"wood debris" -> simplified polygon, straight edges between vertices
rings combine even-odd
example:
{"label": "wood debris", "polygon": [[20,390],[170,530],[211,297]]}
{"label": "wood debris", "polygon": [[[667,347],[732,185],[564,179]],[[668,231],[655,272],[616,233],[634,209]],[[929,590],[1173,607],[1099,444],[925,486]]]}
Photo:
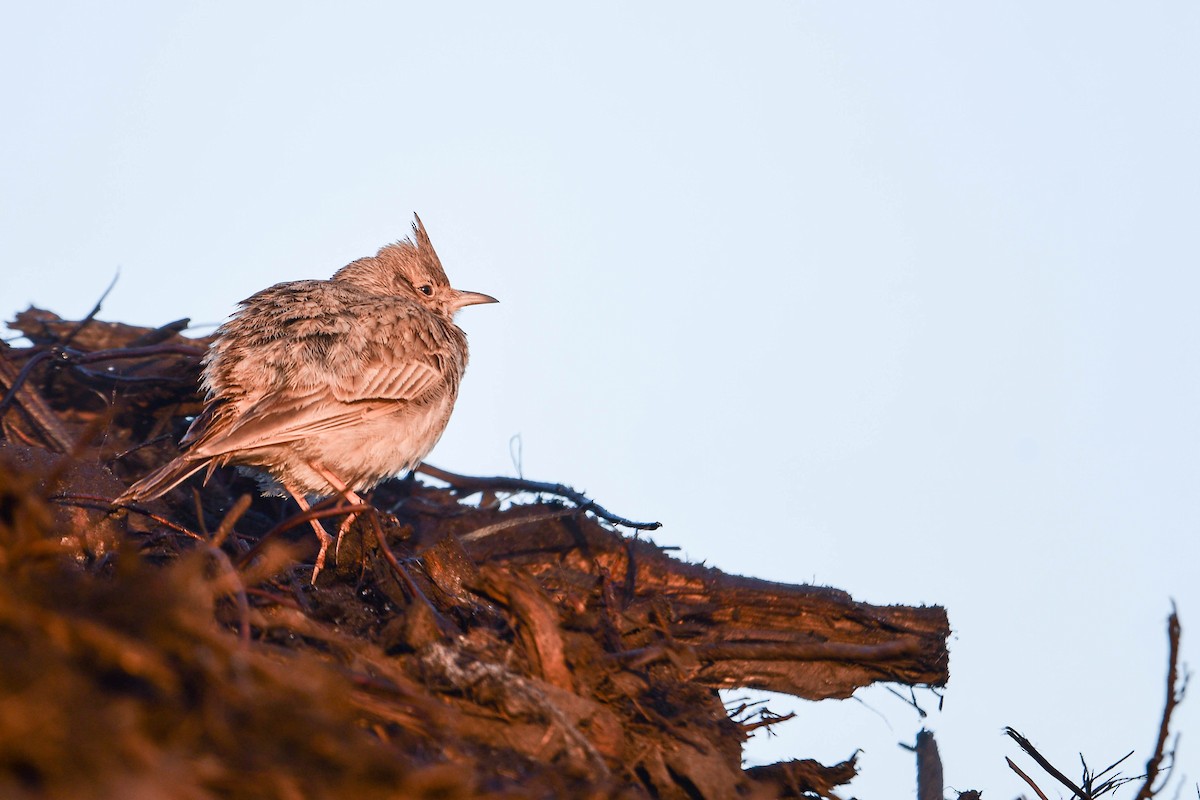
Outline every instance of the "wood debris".
{"label": "wood debris", "polygon": [[[254,481],[229,468],[186,483],[148,506],[113,511],[107,503],[130,482],[168,459],[200,402],[196,387],[204,341],[181,337],[181,324],[147,329],[89,319],[75,323],[31,308],[12,323],[33,345],[0,349],[0,573],[0,796],[9,797],[597,797],[830,797],[855,775],[854,759],[828,766],[806,759],[743,770],[742,745],[756,723],[731,717],[716,690],[755,687],[811,699],[844,698],[873,682],[942,687],[948,678],[947,614],[939,607],[873,606],[830,588],[772,583],[683,562],[644,537],[601,518],[580,494],[525,493],[480,479],[393,480],[381,485],[342,543],[336,567],[308,586],[314,543],[305,518],[278,498],[258,497]],[[310,512],[338,516],[331,502]]]}

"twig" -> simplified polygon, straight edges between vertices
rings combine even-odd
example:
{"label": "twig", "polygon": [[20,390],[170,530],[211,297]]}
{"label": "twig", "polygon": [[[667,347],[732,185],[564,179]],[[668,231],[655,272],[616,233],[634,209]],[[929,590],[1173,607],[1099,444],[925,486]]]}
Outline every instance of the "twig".
{"label": "twig", "polygon": [[87,364],[110,360],[122,360],[152,356],[165,355],[180,355],[201,357],[207,352],[206,348],[197,346],[176,344],[158,344],[144,347],[129,347],[101,350],[84,353],[69,349],[63,349],[64,359],[68,364]]}
{"label": "twig", "polygon": [[136,452],[140,450],[168,440],[174,441],[174,437],[171,434],[167,433],[142,442],[112,456],[106,463],[110,466]]}
{"label": "twig", "polygon": [[191,322],[190,318],[181,318],[181,319],[166,323],[141,335],[127,343],[126,347],[139,347],[156,345],[176,334],[180,333],[188,328]]}
{"label": "twig", "polygon": [[[1113,771],[1121,764],[1132,756],[1135,751],[1131,751],[1103,770],[1095,774],[1090,774],[1084,761],[1084,787],[1098,797],[1120,786],[1138,779],[1143,776],[1124,778],[1118,772],[1110,778],[1104,780],[1104,776]],[[1080,753],[1081,762],[1084,758]]]}
{"label": "twig", "polygon": [[1048,800],[1047,797],[1028,775],[1023,772],[1010,758],[1006,757],[1006,761],[1010,768],[1031,787],[1041,800]]}
{"label": "twig", "polygon": [[[105,511],[110,513],[114,511],[111,497],[104,497],[96,495],[70,494],[63,493],[50,496],[49,500],[60,504]],[[136,513],[146,517],[176,532],[204,542],[204,537],[177,523],[153,513],[138,505],[132,503],[115,507],[132,513]]]}
{"label": "twig", "polygon": [[249,508],[254,498],[251,494],[242,494],[222,520],[211,542],[212,546],[219,548],[232,531],[235,524]]}
{"label": "twig", "polygon": [[609,522],[636,530],[655,530],[661,527],[661,522],[635,522],[611,513],[582,493],[562,484],[534,481],[522,478],[465,476],[447,471],[422,462],[415,470],[445,482],[458,489],[476,491],[485,490],[535,493],[556,495],[574,502],[584,511],[588,511]]}
{"label": "twig", "polygon": [[[1178,656],[1181,628],[1176,611],[1174,607],[1168,619],[1169,663],[1166,685],[1166,699],[1154,753],[1147,763],[1145,779],[1134,800],[1148,800],[1154,797],[1163,786],[1154,787],[1166,750],[1166,744],[1169,734],[1169,726],[1172,713],[1182,698],[1183,692],[1175,687],[1178,681]],[[1166,778],[1169,778],[1171,767],[1168,767]]]}
{"label": "twig", "polygon": [[102,304],[115,286],[119,278],[120,272],[119,268],[108,286],[103,292],[89,313],[81,320],[76,325],[60,342],[64,346],[69,344],[87,325],[91,323],[102,308]]}
{"label": "twig", "polygon": [[231,592],[235,598],[239,614],[239,639],[243,647],[248,646],[250,640],[249,603],[245,587],[237,570],[225,552],[218,547],[210,545],[207,549],[209,553],[220,565],[233,583],[235,588]]}
{"label": "twig", "polygon": [[185,355],[199,358],[207,351],[203,348],[186,345],[168,344],[162,344],[145,347],[109,349],[86,353],[58,345],[45,349],[30,348],[31,355],[16,376],[0,404],[0,418],[5,413],[20,389],[28,379],[31,372],[39,363],[52,358],[57,359],[55,363],[71,366],[114,360],[122,360],[161,355]]}
{"label": "twig", "polygon": [[1090,795],[1074,783],[1055,767],[1023,736],[1012,728],[1007,726],[1005,733],[1012,739],[1049,774],[1084,800],[1091,800]]}
{"label": "twig", "polygon": [[129,375],[104,372],[88,369],[81,365],[72,365],[77,374],[94,382],[102,382],[114,385],[152,385],[156,384],[173,385],[192,385],[195,381],[189,377],[177,376],[151,375]]}
{"label": "twig", "polygon": [[455,634],[454,629],[432,603],[400,563],[388,544],[379,517],[379,511],[372,506],[367,513],[370,520],[378,544],[385,559],[392,570],[405,586],[413,600],[421,602],[427,609],[438,628],[440,634],[447,639]]}
{"label": "twig", "polygon": [[884,688],[905,703],[912,706],[918,713],[919,717],[923,719],[929,715],[920,706],[915,696],[915,690],[910,685],[909,690],[909,697],[906,697],[889,684],[885,684]]}
{"label": "twig", "polygon": [[765,727],[769,728],[777,724],[791,720],[796,716],[795,712],[790,712],[784,715],[776,715],[768,716],[765,710],[760,715],[760,719],[755,722],[747,722],[739,723],[744,733],[749,733],[760,728]]}
{"label": "twig", "polygon": [[10,353],[14,360],[22,359],[37,360],[53,357],[68,365],[88,364],[113,360],[125,360],[166,355],[190,356],[200,359],[207,351],[205,347],[195,345],[172,343],[162,343],[152,345],[120,347],[89,351],[84,351],[58,344],[36,346],[24,349],[15,349]]}

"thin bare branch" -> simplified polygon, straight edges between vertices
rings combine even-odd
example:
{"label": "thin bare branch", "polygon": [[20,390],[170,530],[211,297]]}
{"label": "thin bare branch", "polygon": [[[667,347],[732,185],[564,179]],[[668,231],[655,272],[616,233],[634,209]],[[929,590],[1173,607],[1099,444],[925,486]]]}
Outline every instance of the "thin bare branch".
{"label": "thin bare branch", "polygon": [[[98,495],[70,494],[63,493],[50,496],[48,500],[59,504],[110,512],[114,511],[111,497],[106,498]],[[154,513],[136,504],[129,504],[117,507],[131,513],[135,513],[148,518],[176,532],[197,540],[203,541],[205,537],[181,525]]]}
{"label": "thin bare branch", "polygon": [[417,471],[446,482],[459,490],[486,491],[526,492],[559,496],[577,504],[581,510],[590,512],[611,523],[636,530],[655,530],[661,527],[661,522],[635,522],[608,511],[582,493],[565,485],[499,476],[491,477],[466,476],[441,469],[425,463],[417,467]]}
{"label": "thin bare branch", "polygon": [[208,553],[220,564],[228,579],[233,585],[232,593],[235,598],[239,615],[239,639],[241,644],[244,648],[249,645],[251,636],[249,617],[249,603],[246,589],[237,570],[226,553],[217,546],[209,545],[207,549]]}
{"label": "thin bare branch", "polygon": [[212,540],[212,546],[219,548],[232,531],[239,518],[248,510],[254,499],[252,494],[242,494],[226,514]]}
{"label": "thin bare branch", "polygon": [[114,288],[120,276],[119,267],[112,280],[95,304],[89,313],[62,339],[61,344],[65,345],[69,345],[82,330],[95,319],[96,315],[100,312],[104,301]]}
{"label": "thin bare branch", "polygon": [[1012,739],[1049,774],[1066,787],[1072,790],[1075,795],[1086,800],[1092,800],[1089,795],[1049,762],[1026,738],[1009,726],[1004,732]]}
{"label": "thin bare branch", "polygon": [[[1174,710],[1183,697],[1182,689],[1176,689],[1179,679],[1178,658],[1181,628],[1177,614],[1174,608],[1168,619],[1169,663],[1166,685],[1166,698],[1155,749],[1153,754],[1147,763],[1145,779],[1134,800],[1148,800],[1156,795],[1163,785],[1155,786],[1164,758],[1167,753],[1166,746],[1169,735],[1170,720]],[[1169,778],[1170,768],[1168,767],[1163,783]]]}
{"label": "thin bare branch", "polygon": [[1047,796],[1041,790],[1028,775],[1021,770],[1010,758],[1006,757],[1006,761],[1010,768],[1029,785],[1041,800],[1048,800]]}

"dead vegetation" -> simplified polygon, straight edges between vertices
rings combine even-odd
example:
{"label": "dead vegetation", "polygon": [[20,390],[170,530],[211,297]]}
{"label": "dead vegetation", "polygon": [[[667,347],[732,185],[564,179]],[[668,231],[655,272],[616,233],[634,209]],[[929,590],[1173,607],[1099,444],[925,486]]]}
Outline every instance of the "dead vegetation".
{"label": "dead vegetation", "polygon": [[[192,480],[153,504],[114,511],[108,503],[125,485],[171,457],[188,416],[198,412],[197,377],[204,342],[180,337],[182,324],[151,330],[87,319],[76,324],[32,308],[12,323],[34,344],[0,351],[3,439],[0,460],[0,797],[160,797],[830,797],[856,773],[853,758],[831,766],[804,759],[743,770],[740,750],[749,730],[776,720],[727,711],[715,690],[750,686],[812,699],[843,697],[873,682],[940,687],[948,678],[944,609],[867,605],[836,589],[769,583],[686,563],[613,523],[635,526],[564,487],[437,473],[443,481],[394,480],[381,485],[341,546],[336,567],[308,586],[314,541],[305,518],[233,470],[218,470],[203,488]],[[343,515],[326,503],[311,514]]]}
{"label": "dead vegetation", "polygon": [[[1139,784],[1133,800],[1151,800],[1163,793],[1171,782],[1178,749],[1179,734],[1170,735],[1172,715],[1185,696],[1188,677],[1186,670],[1181,668],[1179,650],[1182,629],[1176,612],[1172,610],[1167,623],[1167,631],[1169,650],[1165,700],[1154,749],[1146,764],[1146,771],[1139,775],[1125,775],[1118,770],[1135,754],[1133,750],[1103,769],[1093,770],[1081,752],[1081,777],[1077,783],[1068,777],[1063,770],[1053,764],[1024,736],[1009,726],[1005,732],[1048,778],[1058,785],[1071,791],[1071,797],[1083,800],[1097,800],[1126,785]],[[1040,800],[1048,800],[1048,796],[1039,783],[1010,758],[1005,758],[1009,768],[1030,787]],[[1186,788],[1181,779],[1174,792],[1176,798]],[[1194,789],[1200,797],[1200,784]],[[1047,779],[1038,778],[1047,786]]]}

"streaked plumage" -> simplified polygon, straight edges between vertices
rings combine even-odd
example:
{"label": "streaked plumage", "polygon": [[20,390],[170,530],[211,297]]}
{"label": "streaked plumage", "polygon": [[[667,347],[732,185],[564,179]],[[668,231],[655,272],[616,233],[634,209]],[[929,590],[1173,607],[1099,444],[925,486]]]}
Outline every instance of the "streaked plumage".
{"label": "streaked plumage", "polygon": [[251,296],[218,331],[204,362],[205,407],[181,440],[182,455],[131,486],[115,503],[149,499],[162,495],[199,470],[237,464],[258,470],[265,492],[288,491],[304,506],[306,498],[367,490],[384,479],[415,467],[436,444],[448,422],[468,359],[466,335],[452,322],[455,311],[468,304],[495,302],[490,296],[452,289],[422,223],[416,217],[412,238],[383,247],[377,255],[352,262],[329,279],[280,283]]}

